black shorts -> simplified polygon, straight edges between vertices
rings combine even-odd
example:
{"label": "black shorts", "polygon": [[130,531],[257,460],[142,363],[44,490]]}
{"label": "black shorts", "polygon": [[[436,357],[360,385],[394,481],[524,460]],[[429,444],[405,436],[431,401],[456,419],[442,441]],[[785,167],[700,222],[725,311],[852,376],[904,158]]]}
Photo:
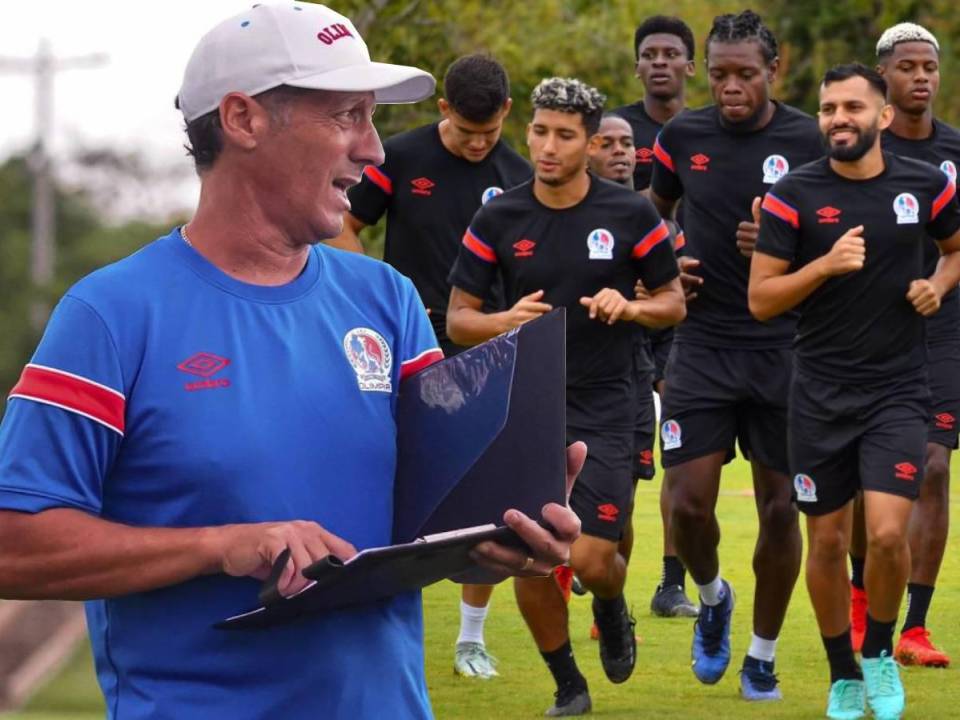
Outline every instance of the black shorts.
{"label": "black shorts", "polygon": [[809,515],[823,515],[842,508],[860,489],[887,493],[916,500],[922,483],[926,450],[929,392],[925,372],[884,383],[860,385],[825,381],[796,372],[791,384],[789,419],[789,446],[791,471],[797,503],[800,510]]}
{"label": "black shorts", "polygon": [[720,451],[727,452],[726,463],[735,458],[735,443],[738,442],[745,457],[784,474],[788,473],[786,430],[787,399],[793,353],[787,348],[749,350],[719,349],[684,343],[674,343],[667,363],[661,413],[661,436],[662,464],[666,469]]}
{"label": "black shorts", "polygon": [[653,381],[654,386],[665,378],[665,368],[673,341],[674,331],[673,327],[654,331],[649,332],[650,351],[655,368],[654,372]]}
{"label": "black shorts", "polygon": [[643,367],[635,365],[634,388],[636,415],[634,429],[634,440],[632,458],[632,478],[635,482],[639,480],[652,480],[655,474],[654,449],[654,440],[656,421],[656,414],[652,388],[652,374]]}
{"label": "black shorts", "polygon": [[933,345],[927,347],[927,369],[931,399],[931,410],[928,429],[928,442],[942,445],[949,449],[958,449],[958,436],[957,419],[960,415],[960,342]]}
{"label": "black shorts", "polygon": [[589,430],[567,426],[567,442],[584,441],[588,447],[586,462],[573,488],[570,499],[570,507],[580,518],[582,525],[582,533],[617,542],[627,521],[634,492],[634,485],[631,470],[633,435],[629,430]]}

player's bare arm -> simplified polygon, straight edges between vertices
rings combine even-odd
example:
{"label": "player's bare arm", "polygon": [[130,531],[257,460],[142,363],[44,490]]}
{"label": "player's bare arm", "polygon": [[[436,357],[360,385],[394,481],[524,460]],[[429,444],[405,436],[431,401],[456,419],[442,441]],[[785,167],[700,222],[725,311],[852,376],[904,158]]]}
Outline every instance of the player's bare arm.
{"label": "player's bare arm", "polygon": [[332,239],[324,240],[325,244],[344,250],[364,254],[364,249],[362,243],[359,238],[359,234],[367,225],[348,212],[343,215],[343,228],[340,234]]}
{"label": "player's bare arm", "polygon": [[447,312],[447,332],[452,341],[462,346],[473,346],[501,334],[541,315],[553,309],[550,304],[542,302],[543,291],[539,290],[523,297],[509,309],[496,313],[483,313],[483,299],[469,293],[457,287],[453,286]]}
{"label": "player's bare arm", "polygon": [[679,323],[684,319],[686,312],[683,289],[678,277],[650,293],[640,285],[644,296],[629,301],[617,290],[605,287],[592,297],[581,297],[580,304],[587,308],[591,319],[595,319],[611,325],[619,321],[635,322],[647,327],[656,328],[668,327]]}
{"label": "player's bare arm", "polygon": [[912,282],[906,296],[918,313],[926,317],[933,315],[939,310],[942,297],[960,283],[960,231],[946,240],[938,243],[941,251],[941,258],[933,275],[926,279],[919,279]]}
{"label": "player's bare arm", "polygon": [[33,514],[0,510],[0,597],[23,599],[57,599],[82,600],[115,597],[171,586],[203,575],[220,573],[266,579],[279,555],[287,548],[291,551],[290,560],[279,581],[279,592],[289,596],[308,584],[300,571],[331,553],[344,560],[356,554],[355,547],[315,523],[303,521],[228,525],[219,527],[183,528],[155,528],[133,527],[104,520],[79,510],[59,508]]}
{"label": "player's bare arm", "polygon": [[751,314],[760,321],[766,321],[796,307],[830,277],[842,275],[862,269],[865,259],[865,241],[862,235],[864,226],[857,226],[845,232],[834,244],[829,252],[792,273],[788,273],[790,262],[757,251],[752,258],[748,292],[748,301]]}

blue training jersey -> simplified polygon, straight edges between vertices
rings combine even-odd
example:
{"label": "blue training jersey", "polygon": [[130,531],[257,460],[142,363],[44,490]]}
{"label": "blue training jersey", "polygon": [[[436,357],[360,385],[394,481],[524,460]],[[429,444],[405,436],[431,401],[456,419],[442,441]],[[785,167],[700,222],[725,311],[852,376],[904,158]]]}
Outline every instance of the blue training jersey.
{"label": "blue training jersey", "polygon": [[[400,379],[442,357],[427,315],[410,281],[379,261],[321,246],[312,249],[304,271],[291,283],[276,287],[249,285],[227,276],[185,243],[176,230],[133,255],[78,282],[57,305],[37,351],[10,395],[0,432],[0,508],[31,513],[67,507],[133,526],[193,527],[264,521],[313,520],[361,549],[390,543],[396,451],[395,408]],[[212,630],[212,623],[255,606],[259,581],[213,574],[154,591],[87,603],[87,616],[99,680],[111,718],[118,720],[239,718],[430,718],[424,675],[422,612],[419,592],[265,631]]]}

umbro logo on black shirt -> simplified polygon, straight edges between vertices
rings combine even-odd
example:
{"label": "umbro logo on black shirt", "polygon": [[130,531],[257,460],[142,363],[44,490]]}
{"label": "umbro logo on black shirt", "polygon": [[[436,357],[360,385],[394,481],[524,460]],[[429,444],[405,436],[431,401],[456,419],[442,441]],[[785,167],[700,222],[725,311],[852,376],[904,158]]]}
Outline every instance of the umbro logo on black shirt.
{"label": "umbro logo on black shirt", "polygon": [[693,164],[691,166],[691,170],[698,171],[708,171],[708,164],[710,160],[709,156],[701,153],[697,153],[690,158]]}
{"label": "umbro logo on black shirt", "polygon": [[513,244],[513,247],[515,251],[514,256],[520,258],[533,256],[536,243],[533,241],[525,238]]}
{"label": "umbro logo on black shirt", "polygon": [[426,177],[422,177],[411,180],[412,192],[414,194],[428,196],[432,195],[432,189],[436,185],[433,181]]}
{"label": "umbro logo on black shirt", "polygon": [[641,163],[652,163],[654,155],[652,148],[642,147],[638,147],[635,151],[636,162]]}
{"label": "umbro logo on black shirt", "polygon": [[839,223],[840,219],[839,217],[842,211],[836,208],[830,206],[826,206],[817,210],[818,220],[818,224],[831,223]]}

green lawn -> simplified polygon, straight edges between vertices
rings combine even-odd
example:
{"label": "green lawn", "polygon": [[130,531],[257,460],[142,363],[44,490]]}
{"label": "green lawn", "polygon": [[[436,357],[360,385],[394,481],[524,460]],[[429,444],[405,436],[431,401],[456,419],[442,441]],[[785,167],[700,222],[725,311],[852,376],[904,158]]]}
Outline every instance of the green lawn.
{"label": "green lawn", "polygon": [[[719,508],[723,533],[721,560],[724,576],[730,580],[738,595],[733,634],[734,658],[727,676],[713,687],[697,684],[688,665],[692,621],[654,619],[647,610],[650,596],[658,577],[661,551],[657,498],[658,482],[640,484],[636,513],[636,547],[626,595],[638,618],[637,633],[642,636],[636,672],[628,682],[617,687],[605,681],[595,643],[589,640],[590,608],[589,598],[572,599],[572,631],[578,662],[589,680],[596,716],[608,718],[633,718],[663,714],[682,718],[822,718],[828,679],[826,663],[804,585],[800,580],[779,647],[777,663],[785,699],[782,703],[749,706],[738,698],[737,668],[749,642],[752,599],[751,554],[757,524],[745,465],[739,462],[729,467]],[[553,684],[517,612],[509,582],[498,588],[487,624],[487,646],[499,657],[501,677],[488,682],[459,679],[452,674],[452,650],[458,627],[458,588],[446,582],[425,592],[427,678],[437,717],[441,720],[491,718],[502,720],[539,717],[552,700]],[[22,720],[91,720],[103,714],[86,647],[62,674],[34,698],[27,710],[12,717]],[[960,687],[955,670],[910,669],[903,672],[908,695],[908,718],[960,717]],[[960,559],[956,540],[950,542],[930,623],[936,641],[960,660]]]}

